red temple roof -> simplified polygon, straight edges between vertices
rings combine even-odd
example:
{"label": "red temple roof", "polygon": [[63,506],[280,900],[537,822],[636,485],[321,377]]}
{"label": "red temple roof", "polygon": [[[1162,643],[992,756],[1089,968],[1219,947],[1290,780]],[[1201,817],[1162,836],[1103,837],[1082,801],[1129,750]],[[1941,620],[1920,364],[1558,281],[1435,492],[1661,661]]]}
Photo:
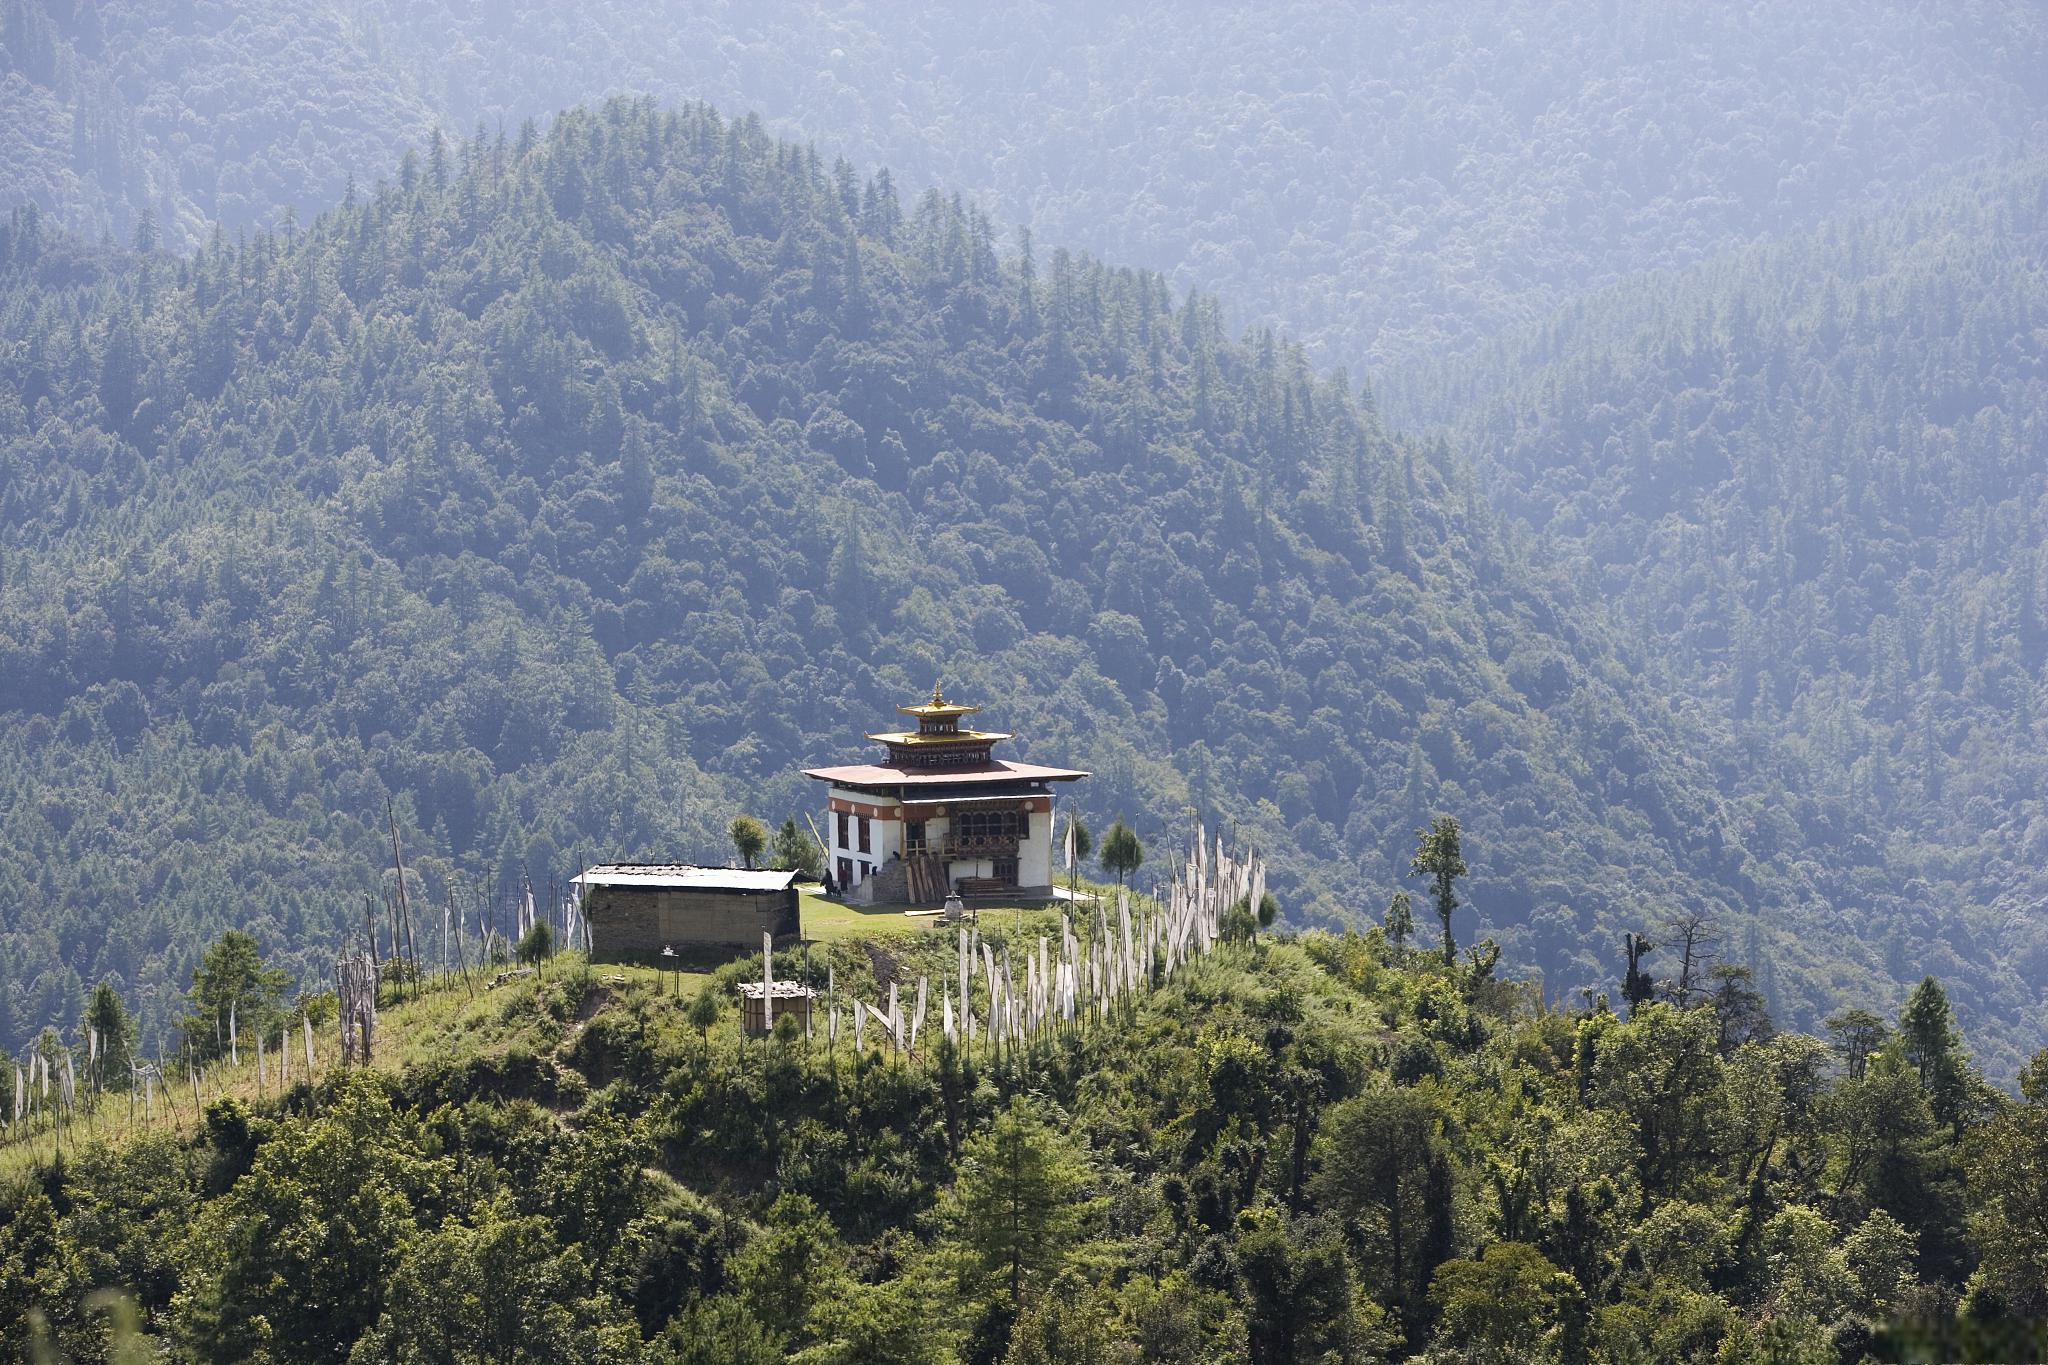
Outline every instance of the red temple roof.
{"label": "red temple roof", "polygon": [[880,764],[851,765],[803,770],[806,776],[825,781],[854,786],[934,785],[1065,781],[1081,779],[1091,775],[1085,771],[1043,766],[1007,760],[995,759],[986,764],[939,768],[910,768]]}

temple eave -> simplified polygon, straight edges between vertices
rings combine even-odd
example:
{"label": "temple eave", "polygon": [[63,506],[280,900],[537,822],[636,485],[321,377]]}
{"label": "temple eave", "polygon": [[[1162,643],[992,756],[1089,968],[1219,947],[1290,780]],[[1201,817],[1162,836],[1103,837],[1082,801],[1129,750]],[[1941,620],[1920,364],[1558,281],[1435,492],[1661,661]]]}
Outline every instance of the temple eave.
{"label": "temple eave", "polygon": [[1071,781],[1090,776],[1087,772],[994,759],[989,765],[967,768],[911,768],[879,764],[847,765],[803,770],[805,775],[814,779],[849,786],[923,786],[953,784],[981,786],[995,784]]}
{"label": "temple eave", "polygon": [[999,732],[964,731],[936,732],[907,731],[871,733],[864,736],[870,740],[887,744],[927,747],[948,746],[984,745],[1013,738],[1012,734]]}

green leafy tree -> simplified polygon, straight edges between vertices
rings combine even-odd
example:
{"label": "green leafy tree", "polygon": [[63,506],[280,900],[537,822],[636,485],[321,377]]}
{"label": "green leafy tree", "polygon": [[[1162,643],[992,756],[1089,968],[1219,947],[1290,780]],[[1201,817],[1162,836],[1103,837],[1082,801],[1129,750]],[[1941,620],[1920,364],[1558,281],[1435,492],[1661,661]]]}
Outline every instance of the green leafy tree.
{"label": "green leafy tree", "polygon": [[1631,1014],[1655,998],[1656,990],[1654,978],[1643,967],[1644,960],[1655,951],[1655,945],[1643,936],[1631,932],[1624,935],[1626,965],[1622,985],[1622,992]]}
{"label": "green leafy tree", "polygon": [[1717,1152],[1716,1129],[1726,1112],[1727,1101],[1715,1022],[1706,1012],[1680,1010],[1666,1002],[1651,1002],[1600,1035],[1592,1073],[1591,1097],[1594,1103],[1619,1115],[1634,1138],[1644,1203],[1677,1192],[1682,1186],[1712,1173],[1711,1156]]}
{"label": "green leafy tree", "polygon": [[1580,1293],[1576,1282],[1530,1245],[1509,1241],[1490,1244],[1477,1258],[1448,1260],[1436,1269],[1430,1295],[1440,1309],[1442,1335],[1462,1352],[1462,1359],[1482,1365],[1486,1362],[1535,1362],[1555,1359],[1566,1304]]}
{"label": "green leafy tree", "polygon": [[553,947],[553,932],[551,926],[544,920],[537,919],[518,940],[515,946],[515,957],[523,964],[537,967],[551,954]]}
{"label": "green leafy tree", "polygon": [[1426,1263],[1432,1211],[1428,1203],[1432,1168],[1442,1155],[1442,1112],[1426,1093],[1412,1088],[1378,1088],[1328,1108],[1311,1149],[1314,1170],[1309,1189],[1316,1202],[1362,1224],[1375,1251],[1367,1260],[1369,1283],[1384,1286],[1384,1302],[1413,1326],[1420,1323],[1421,1289],[1435,1265]]}
{"label": "green leafy tree", "polygon": [[699,990],[692,999],[686,1015],[689,1024],[699,1031],[704,1054],[708,1058],[708,1032],[718,1021],[721,1011],[718,996],[713,990],[707,988]]}
{"label": "green leafy tree", "polygon": [[[6,1202],[4,1223],[0,1223],[0,1327],[5,1333],[1,1347],[10,1361],[36,1361],[56,1358],[48,1333],[66,1342],[83,1336],[81,1298],[89,1287],[65,1238],[60,1213],[40,1185],[28,1185]],[[40,1349],[30,1352],[31,1341]]]}
{"label": "green leafy tree", "polygon": [[1808,1206],[1796,1205],[1776,1211],[1764,1225],[1760,1246],[1767,1271],[1766,1300],[1774,1316],[1803,1320],[1819,1326],[1833,1322],[1848,1306],[1857,1288],[1831,1227],[1820,1212]]}
{"label": "green leafy tree", "polygon": [[1354,1280],[1335,1219],[1313,1218],[1285,1221],[1266,1208],[1247,1215],[1236,1239],[1235,1260],[1247,1300],[1248,1357],[1256,1361],[1307,1361],[1350,1358],[1367,1344],[1355,1300]]}
{"label": "green leafy tree", "polygon": [[1414,932],[1415,924],[1411,897],[1404,889],[1394,893],[1384,913],[1384,931],[1388,942],[1392,944],[1397,958],[1405,958],[1407,942]]}
{"label": "green leafy tree", "polygon": [[772,864],[779,869],[796,871],[807,880],[818,880],[823,874],[824,856],[815,839],[799,826],[794,816],[785,818],[774,837],[772,852]]}
{"label": "green leafy tree", "polygon": [[206,1359],[341,1362],[384,1312],[386,1292],[415,1234],[456,1185],[455,1162],[432,1155],[417,1121],[393,1108],[386,1081],[368,1072],[353,1072],[325,1100],[319,1118],[286,1126],[258,1150],[250,1170],[199,1213],[186,1244],[181,1288],[172,1302],[173,1334],[182,1347]]}
{"label": "green leafy tree", "polygon": [[1960,1132],[1970,1079],[1947,993],[1934,977],[1927,977],[1912,991],[1900,1015],[1898,1031],[1906,1059],[1916,1070],[1936,1119]]}
{"label": "green leafy tree", "polygon": [[847,1277],[838,1230],[809,1197],[784,1193],[770,1206],[760,1233],[730,1261],[728,1272],[736,1292],[750,1315],[793,1352],[815,1345],[820,1334],[818,1318],[833,1301],[847,1290]]}
{"label": "green leafy tree", "polygon": [[1128,876],[1138,870],[1144,859],[1143,847],[1137,836],[1120,818],[1113,822],[1103,836],[1099,856],[1102,866],[1117,876],[1119,887],[1123,886]]}
{"label": "green leafy tree", "polygon": [[1916,1284],[1917,1237],[1887,1210],[1874,1208],[1842,1242],[1842,1256],[1860,1292],[1859,1310],[1876,1318],[1893,1313],[1903,1294]]}
{"label": "green leafy tree", "polygon": [[2009,1107],[1972,1138],[1967,1154],[1969,1227],[1982,1258],[1970,1280],[1972,1301],[1984,1312],[2037,1321],[2048,1317],[2048,1049],[2034,1057],[2020,1077],[2024,1102]]}
{"label": "green leafy tree", "polygon": [[102,981],[92,989],[80,1029],[82,1039],[96,1032],[99,1040],[98,1071],[104,1085],[110,1088],[126,1088],[129,1081],[129,1069],[134,1057],[135,1029],[133,1021],[122,999],[111,983]]}
{"label": "green leafy tree", "polygon": [[665,1329],[647,1355],[657,1365],[782,1365],[788,1358],[773,1333],[750,1315],[739,1300],[728,1294],[699,1299]]}
{"label": "green leafy tree", "polygon": [[769,836],[766,827],[756,818],[743,814],[733,818],[728,827],[728,837],[743,866],[751,869],[767,844]]}
{"label": "green leafy tree", "polygon": [[230,1050],[226,1036],[230,1023],[246,1031],[259,1027],[271,1032],[282,1022],[281,998],[291,978],[285,969],[265,966],[256,939],[244,931],[229,929],[203,953],[188,996],[194,1011],[183,1024],[187,1043],[203,1056],[215,1056]]}
{"label": "green leafy tree", "polygon": [[877,1283],[853,1281],[837,1297],[822,1306],[820,1314],[826,1337],[812,1352],[818,1359],[877,1365],[940,1365],[958,1358],[948,1350],[950,1334],[937,1329],[947,1306],[934,1282],[921,1274],[905,1274]]}
{"label": "green leafy tree", "polygon": [[1845,1073],[1850,1080],[1863,1080],[1870,1059],[1883,1047],[1891,1032],[1882,1017],[1866,1009],[1850,1008],[1831,1015],[1824,1023],[1842,1060]]}
{"label": "green leafy tree", "polygon": [[1012,1331],[1004,1365],[1111,1365],[1126,1358],[1116,1334],[1111,1299],[1090,1285],[1086,1277],[1069,1270],[1053,1281],[1023,1313]]}
{"label": "green leafy tree", "polygon": [[1723,1056],[1731,1055],[1742,1044],[1769,1038],[1775,1030],[1763,997],[1754,987],[1750,970],[1746,967],[1729,963],[1716,963],[1709,969],[1710,985],[1706,992],[1706,1004],[1716,1020],[1717,1045]]}
{"label": "green leafy tree", "polygon": [[614,1300],[591,1292],[589,1268],[575,1249],[562,1246],[548,1220],[535,1216],[502,1218],[487,1210],[474,1225],[450,1223],[411,1241],[384,1288],[384,1312],[351,1353],[351,1358],[488,1365],[551,1362],[585,1365],[616,1358],[612,1351],[638,1344],[638,1332]]}
{"label": "green leafy tree", "polygon": [[529,1193],[529,1209],[550,1216],[565,1243],[576,1246],[599,1275],[612,1273],[628,1226],[642,1213],[649,1182],[648,1166],[653,1152],[646,1132],[640,1124],[614,1113],[592,1113],[572,1139],[555,1144]]}

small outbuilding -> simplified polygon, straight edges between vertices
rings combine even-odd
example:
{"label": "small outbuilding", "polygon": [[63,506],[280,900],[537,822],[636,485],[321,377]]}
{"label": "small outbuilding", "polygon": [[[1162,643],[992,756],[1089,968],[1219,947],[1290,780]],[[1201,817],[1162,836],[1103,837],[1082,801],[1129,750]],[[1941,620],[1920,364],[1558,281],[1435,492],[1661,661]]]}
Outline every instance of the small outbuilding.
{"label": "small outbuilding", "polygon": [[800,1029],[806,1033],[810,1032],[815,991],[797,982],[777,979],[769,983],[750,981],[738,983],[742,1029],[749,1033],[765,1033],[771,1030],[774,1021],[786,1015],[795,1018]]}
{"label": "small outbuilding", "polygon": [[795,871],[701,867],[687,864],[605,864],[588,868],[572,881],[588,924],[593,955],[601,957],[659,955],[665,947],[682,950],[759,950],[764,932],[779,940],[799,934],[799,906]]}

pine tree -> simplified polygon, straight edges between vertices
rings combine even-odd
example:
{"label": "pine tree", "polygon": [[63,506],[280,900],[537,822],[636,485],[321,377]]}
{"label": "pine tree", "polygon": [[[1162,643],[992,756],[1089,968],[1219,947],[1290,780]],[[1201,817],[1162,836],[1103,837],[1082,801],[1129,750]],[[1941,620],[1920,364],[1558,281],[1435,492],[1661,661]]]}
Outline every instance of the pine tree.
{"label": "pine tree", "polygon": [[1456,950],[1452,924],[1453,915],[1459,904],[1456,893],[1456,881],[1469,871],[1462,854],[1460,829],[1455,817],[1441,814],[1427,827],[1418,831],[1418,846],[1411,863],[1411,874],[1430,878],[1432,900],[1441,925],[1443,958],[1447,966],[1456,964]]}
{"label": "pine tree", "polygon": [[983,1270],[1001,1278],[1012,1307],[1022,1307],[1029,1291],[1056,1273],[1092,1207],[1080,1197],[1087,1183],[1087,1168],[1072,1141],[1044,1120],[1031,1102],[1020,1095],[998,1114],[988,1131],[966,1143],[959,1177],[949,1209],[960,1239]]}
{"label": "pine tree", "polygon": [[1105,869],[1117,875],[1119,887],[1123,886],[1128,876],[1133,873],[1142,865],[1144,858],[1143,846],[1135,834],[1123,820],[1117,819],[1103,835],[1098,859]]}
{"label": "pine tree", "polygon": [[1899,1016],[1898,1031],[1906,1060],[1917,1070],[1922,1088],[1937,1120],[1959,1131],[1967,1085],[1966,1065],[1961,1049],[1961,1039],[1946,992],[1931,975],[1914,988]]}
{"label": "pine tree", "polygon": [[1397,957],[1405,957],[1407,940],[1412,936],[1415,928],[1411,896],[1404,890],[1397,890],[1393,895],[1384,913],[1384,931],[1388,942],[1392,944]]}

